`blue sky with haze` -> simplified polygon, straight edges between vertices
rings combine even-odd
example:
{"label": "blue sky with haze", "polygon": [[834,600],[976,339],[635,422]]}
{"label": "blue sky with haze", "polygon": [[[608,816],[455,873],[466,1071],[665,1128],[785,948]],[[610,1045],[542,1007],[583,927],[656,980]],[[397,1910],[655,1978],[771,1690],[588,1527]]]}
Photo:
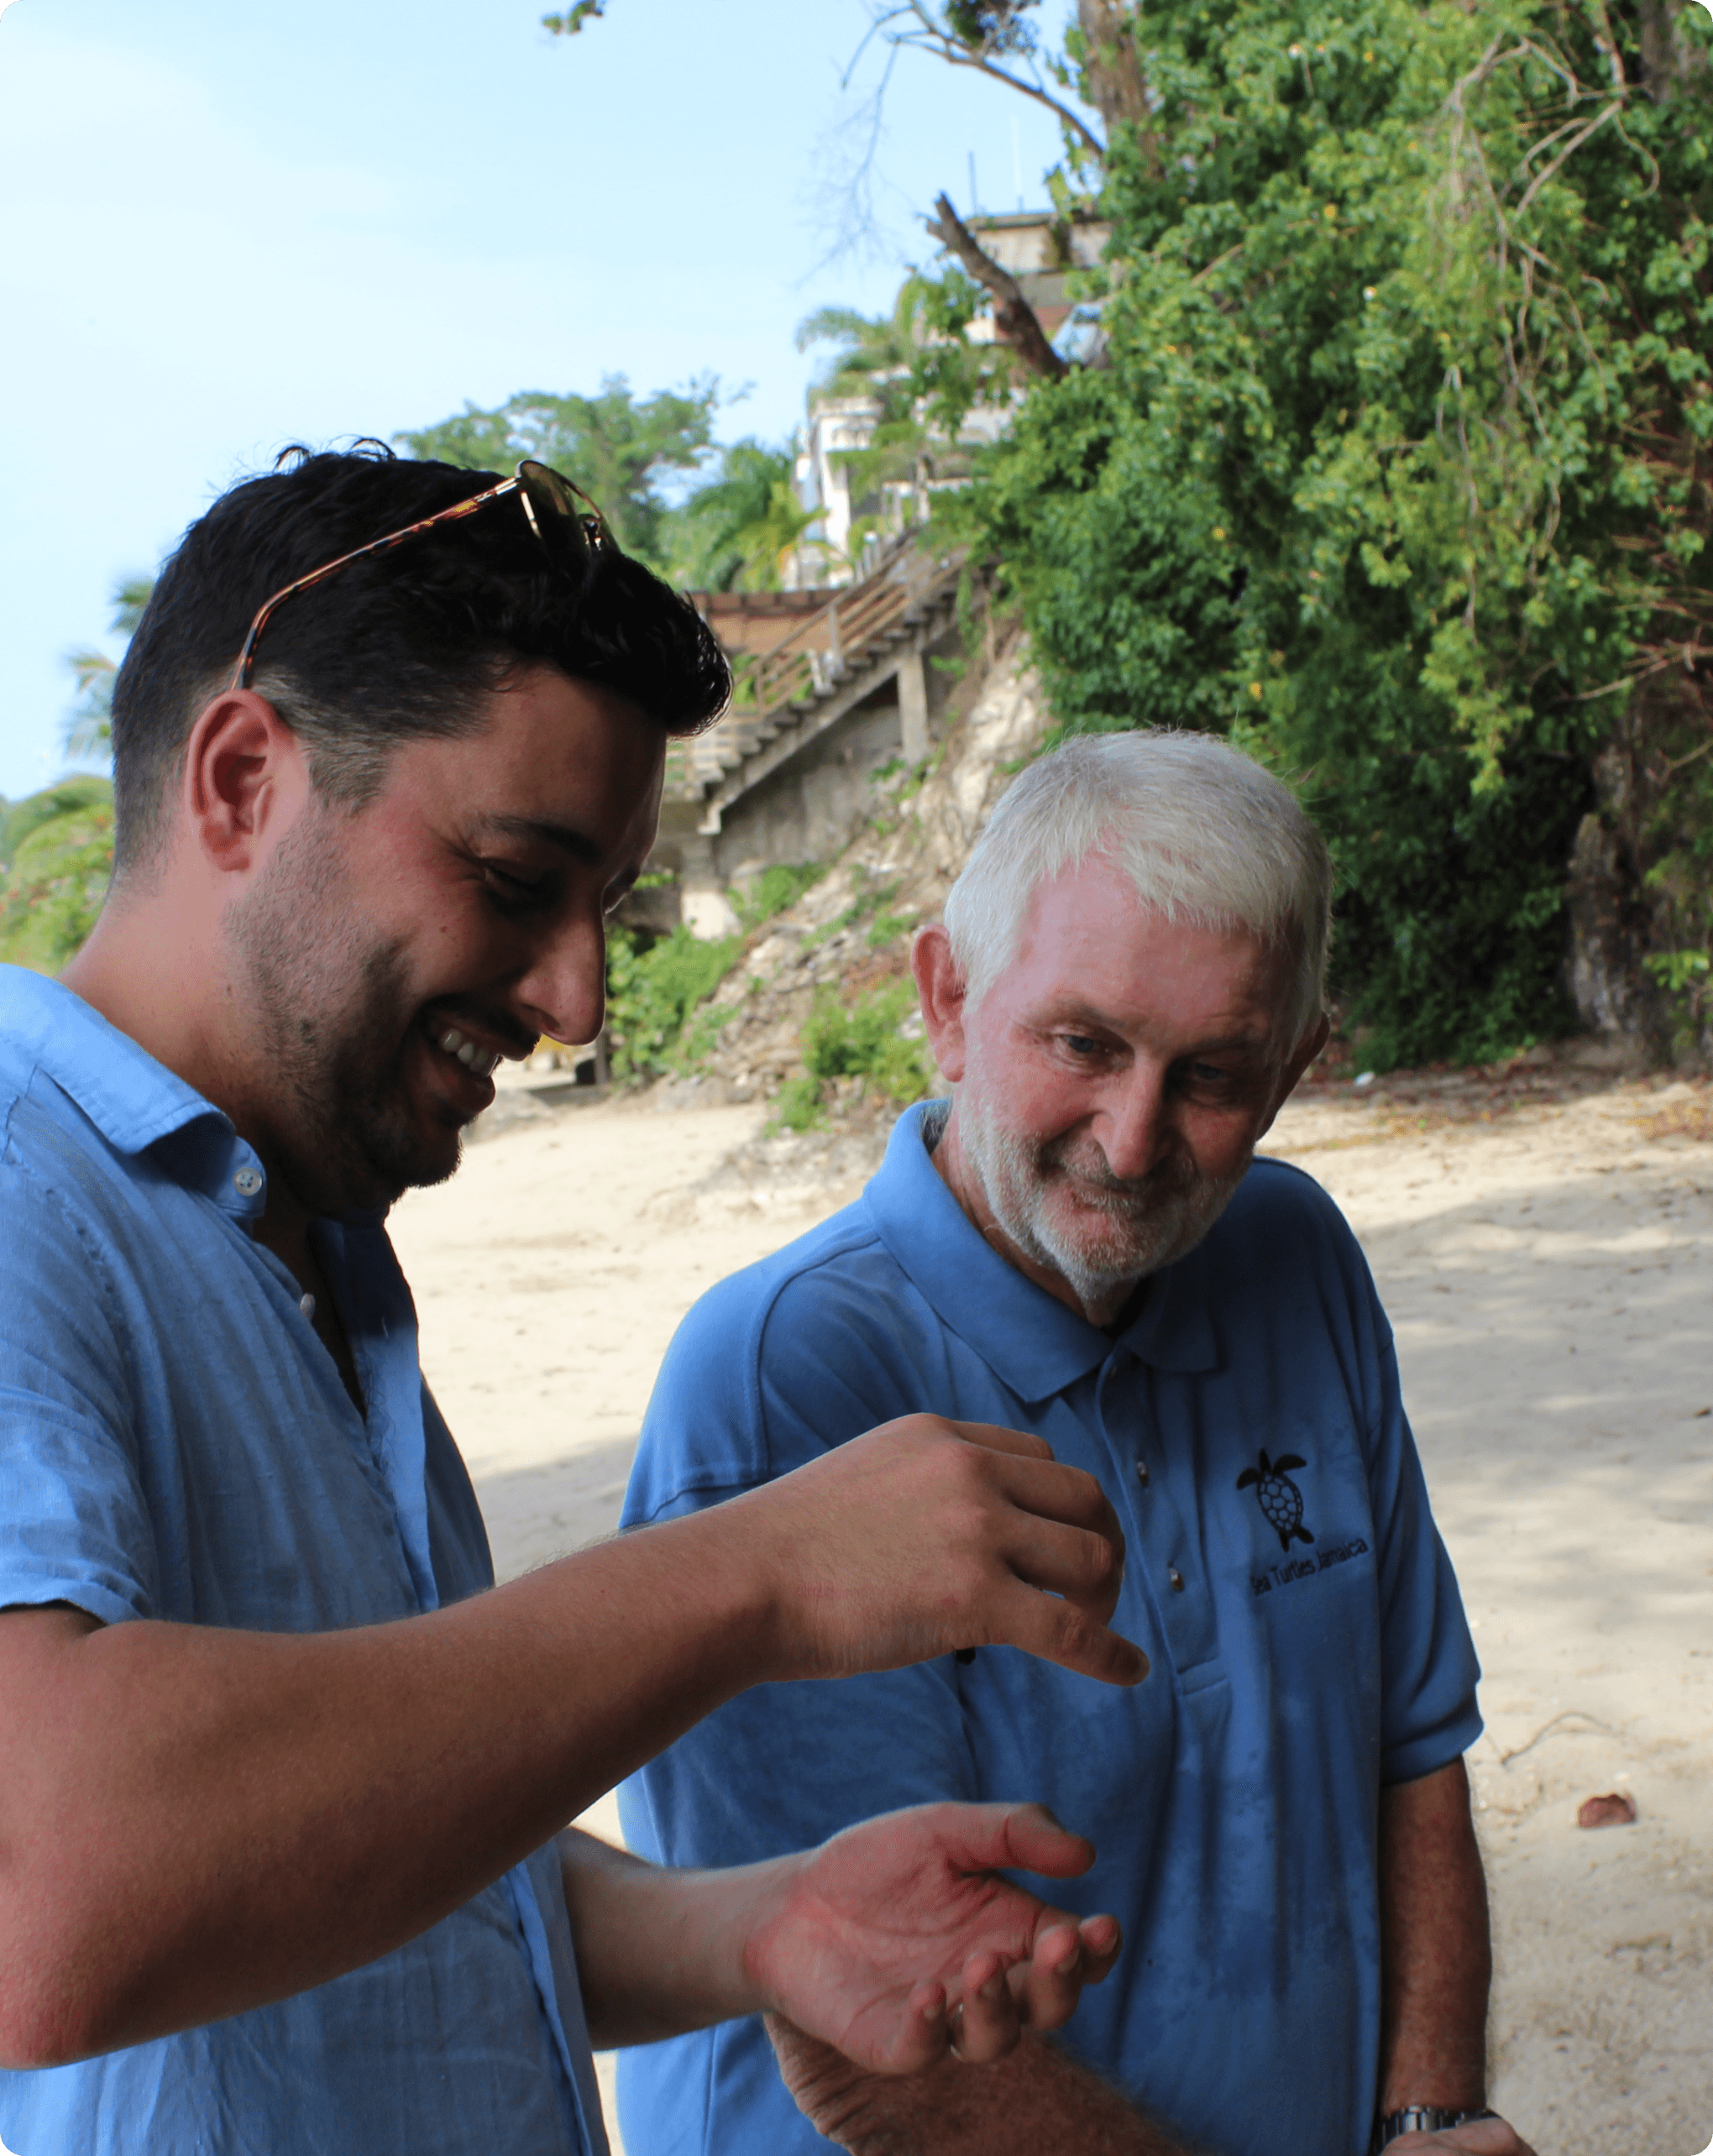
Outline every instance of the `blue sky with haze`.
{"label": "blue sky with haze", "polygon": [[65,655],[106,630],[115,580],[150,568],[214,494],[291,441],[389,434],[527,389],[591,391],[612,371],[643,394],[709,370],[751,394],[722,416],[720,436],[785,437],[798,422],[815,358],[794,351],[795,325],[817,305],[888,307],[904,264],[930,254],[917,217],[942,186],[967,211],[971,154],[982,209],[1037,201],[1058,140],[1050,115],[1001,89],[923,58],[902,57],[893,75],[875,170],[879,247],[828,265],[829,217],[878,60],[871,52],[848,92],[839,86],[869,19],[862,0],[612,0],[608,17],[568,41],[541,30],[545,0],[302,0],[267,9],[204,0],[17,0],[0,14],[0,793],[16,798],[60,772],[60,735],[74,696]]}

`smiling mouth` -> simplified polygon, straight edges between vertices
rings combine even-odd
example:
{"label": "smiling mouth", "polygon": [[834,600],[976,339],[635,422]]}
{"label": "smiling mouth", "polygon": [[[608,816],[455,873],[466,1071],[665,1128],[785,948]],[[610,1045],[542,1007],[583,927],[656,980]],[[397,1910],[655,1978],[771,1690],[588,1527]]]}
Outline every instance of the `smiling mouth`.
{"label": "smiling mouth", "polygon": [[481,1079],[489,1077],[502,1059],[500,1052],[484,1048],[454,1028],[447,1027],[437,1031],[429,1031],[427,1036],[437,1048],[458,1062],[473,1076]]}

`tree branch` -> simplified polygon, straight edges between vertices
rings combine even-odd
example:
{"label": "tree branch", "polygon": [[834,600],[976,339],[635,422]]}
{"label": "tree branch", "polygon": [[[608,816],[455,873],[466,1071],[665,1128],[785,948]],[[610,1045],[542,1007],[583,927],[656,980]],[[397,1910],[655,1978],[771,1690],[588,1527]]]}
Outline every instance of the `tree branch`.
{"label": "tree branch", "polygon": [[1061,379],[1069,370],[1066,362],[1053,349],[1035,313],[1016,279],[987,255],[957,215],[944,192],[936,198],[935,216],[927,221],[927,229],[962,265],[970,275],[994,295],[994,327],[1000,340],[1011,346],[1030,372],[1048,379]]}
{"label": "tree branch", "polygon": [[[1042,87],[998,65],[984,54],[963,45],[937,26],[916,0],[905,0],[879,18],[876,26],[889,44],[929,52],[952,65],[972,68],[1042,104],[1098,160],[1105,160],[1107,146],[1070,107]],[[909,15],[921,26],[914,31],[887,28],[897,16]]]}

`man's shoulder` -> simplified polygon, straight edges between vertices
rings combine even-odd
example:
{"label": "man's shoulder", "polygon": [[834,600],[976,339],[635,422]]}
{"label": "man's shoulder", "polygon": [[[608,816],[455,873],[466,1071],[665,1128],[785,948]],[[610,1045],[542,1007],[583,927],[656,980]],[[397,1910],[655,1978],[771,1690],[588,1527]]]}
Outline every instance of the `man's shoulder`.
{"label": "man's shoulder", "polygon": [[1207,1240],[1228,1246],[1239,1243],[1253,1251],[1340,1253],[1354,1245],[1354,1237],[1336,1201],[1312,1175],[1292,1164],[1272,1156],[1257,1156]]}
{"label": "man's shoulder", "polygon": [[1196,1280],[1225,1306],[1249,1295],[1270,1307],[1294,1303],[1305,1293],[1333,1293],[1341,1300],[1353,1295],[1365,1300],[1372,1292],[1369,1269],[1354,1232],[1335,1201],[1312,1175],[1285,1160],[1258,1157],[1211,1233],[1184,1264],[1193,1270]]}
{"label": "man's shoulder", "polygon": [[757,1353],[783,1305],[794,1319],[874,1284],[877,1275],[898,1270],[865,1200],[859,1198],[781,1249],[734,1273],[703,1294],[688,1313],[673,1343],[673,1357],[696,1357],[708,1353],[728,1360],[741,1346]]}
{"label": "man's shoulder", "polygon": [[727,1492],[768,1479],[832,1445],[921,1403],[907,1395],[908,1348],[900,1344],[901,1312],[919,1304],[865,1201],[859,1200],[780,1251],[735,1274],[705,1294],[685,1317],[667,1352],[647,1409],[626,1510],[626,1524],[656,1516],[693,1490]]}

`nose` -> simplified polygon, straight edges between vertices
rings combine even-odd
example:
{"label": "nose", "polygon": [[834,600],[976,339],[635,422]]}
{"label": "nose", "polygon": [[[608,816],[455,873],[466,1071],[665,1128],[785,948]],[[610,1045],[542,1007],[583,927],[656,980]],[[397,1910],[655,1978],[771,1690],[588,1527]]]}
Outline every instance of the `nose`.
{"label": "nose", "polygon": [[1113,1077],[1092,1128],[1113,1175],[1124,1180],[1136,1180],[1145,1175],[1160,1161],[1166,1140],[1166,1074],[1162,1069],[1139,1056],[1121,1074]]}
{"label": "nose", "polygon": [[563,922],[539,947],[514,992],[526,1023],[553,1039],[576,1045],[594,1040],[602,1028],[605,997],[605,945],[604,923],[599,915]]}

